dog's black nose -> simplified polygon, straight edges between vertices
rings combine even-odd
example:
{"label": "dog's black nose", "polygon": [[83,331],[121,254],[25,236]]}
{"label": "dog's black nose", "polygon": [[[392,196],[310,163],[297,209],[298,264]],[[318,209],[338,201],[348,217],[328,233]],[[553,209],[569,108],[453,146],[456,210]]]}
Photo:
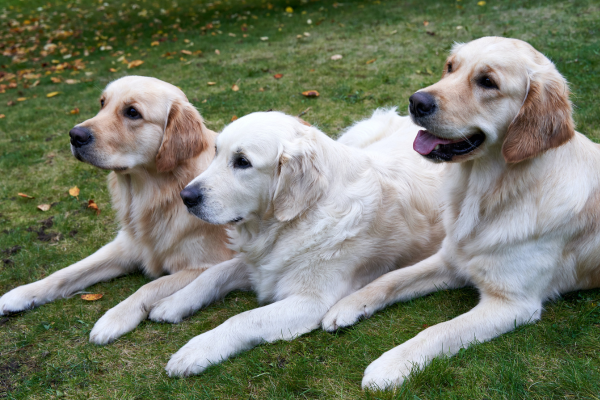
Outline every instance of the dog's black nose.
{"label": "dog's black nose", "polygon": [[189,208],[191,208],[201,203],[202,199],[202,195],[199,189],[193,186],[191,186],[183,189],[180,193],[180,195],[185,205]]}
{"label": "dog's black nose", "polygon": [[424,117],[431,114],[435,112],[436,108],[436,104],[435,99],[432,95],[426,92],[416,92],[409,98],[410,106],[409,104],[410,113],[417,117]]}
{"label": "dog's black nose", "polygon": [[75,127],[69,131],[70,140],[71,144],[75,147],[81,147],[91,142],[92,140],[92,134],[90,130],[84,127]]}

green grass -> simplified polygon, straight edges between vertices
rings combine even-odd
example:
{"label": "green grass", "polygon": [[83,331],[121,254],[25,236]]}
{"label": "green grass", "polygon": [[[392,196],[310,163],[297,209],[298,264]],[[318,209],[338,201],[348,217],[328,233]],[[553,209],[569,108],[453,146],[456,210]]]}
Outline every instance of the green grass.
{"label": "green grass", "polygon": [[[600,119],[598,96],[600,89],[600,7],[596,1],[489,1],[482,7],[475,1],[346,1],[342,4],[322,1],[274,1],[250,0],[195,2],[190,0],[121,2],[34,0],[4,0],[0,6],[0,52],[7,53],[17,45],[30,49],[13,62],[13,56],[0,56],[0,74],[32,69],[30,79],[18,77],[16,87],[0,93],[0,143],[0,250],[22,246],[15,254],[0,253],[0,293],[41,278],[90,254],[114,237],[117,227],[105,183],[106,173],[77,161],[70,154],[67,131],[75,124],[96,114],[101,90],[110,81],[126,74],[152,75],[180,86],[216,131],[232,119],[257,110],[278,109],[295,115],[308,109],[303,118],[333,135],[380,106],[398,106],[404,113],[410,93],[439,79],[444,58],[454,41],[466,41],[489,34],[523,38],[550,57],[571,83],[578,130],[599,141]],[[472,308],[479,298],[473,289],[445,291],[389,308],[335,336],[318,330],[290,342],[263,345],[212,368],[198,377],[169,379],[163,369],[170,355],[192,338],[238,313],[258,306],[252,293],[235,292],[177,326],[146,322],[111,345],[100,347],[88,344],[89,331],[100,316],[149,280],[139,274],[96,285],[88,290],[105,295],[99,302],[84,302],[75,296],[8,318],[0,318],[0,397],[24,399],[58,398],[185,399],[237,398],[272,399],[310,398],[435,399],[600,398],[600,290],[571,293],[547,305],[541,321],[445,359],[437,359],[394,393],[364,393],[359,388],[364,368],[383,352],[407,340],[426,327],[452,318]],[[52,41],[59,45],[54,54],[42,58],[39,52],[58,28],[75,34]],[[59,241],[38,241],[39,222],[53,216],[53,225],[46,233],[61,234]],[[46,73],[53,66],[82,58],[86,69]],[[145,61],[141,66],[129,70],[119,58]],[[91,198],[103,209],[99,217],[85,207]],[[318,99],[305,99],[300,93],[313,88],[322,94]],[[41,16],[43,25],[20,33],[20,29]],[[66,191],[75,184],[82,189],[78,200]],[[36,209],[37,204],[54,204],[47,213]],[[201,56],[182,54],[180,50],[202,51]],[[20,191],[36,198],[27,199],[16,196]],[[343,54],[342,60],[331,61],[333,54]],[[46,93],[60,91],[58,95],[47,99]],[[64,83],[67,78],[80,81],[71,85]],[[51,77],[61,77],[61,83],[53,83]],[[97,50],[110,44],[113,50]]]}

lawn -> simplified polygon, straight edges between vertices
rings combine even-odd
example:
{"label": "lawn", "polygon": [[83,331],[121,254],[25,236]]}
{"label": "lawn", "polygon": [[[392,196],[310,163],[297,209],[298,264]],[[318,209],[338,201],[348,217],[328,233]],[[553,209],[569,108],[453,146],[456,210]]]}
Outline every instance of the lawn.
{"label": "lawn", "polygon": [[[89,255],[113,238],[118,229],[106,185],[106,172],[77,161],[70,153],[68,131],[73,125],[95,115],[102,88],[112,80],[128,74],[151,75],[180,86],[214,130],[219,130],[234,118],[254,111],[275,109],[298,115],[333,136],[356,120],[367,116],[378,106],[396,106],[405,114],[411,93],[438,80],[450,45],[490,34],[524,39],[551,58],[571,84],[577,129],[596,141],[600,141],[600,4],[595,0],[565,1],[379,1],[349,0],[344,2],[252,0],[192,1],[121,1],[3,0],[0,10],[0,295],[19,285],[38,280]],[[541,321],[461,352],[452,358],[436,360],[395,392],[361,392],[360,381],[365,367],[385,351],[409,339],[428,326],[450,319],[472,308],[479,299],[474,289],[445,291],[391,307],[335,335],[316,330],[293,341],[262,345],[214,367],[197,377],[170,379],[163,370],[170,356],[190,339],[236,314],[258,306],[252,293],[235,292],[176,326],[147,321],[111,345],[100,347],[88,343],[89,331],[102,314],[149,281],[141,273],[91,287],[88,292],[104,294],[101,300],[86,303],[78,295],[0,320],[0,398],[37,399],[57,398],[182,399],[281,399],[302,398],[435,399],[600,398],[600,290],[574,292],[547,304]],[[319,98],[305,98],[302,91],[318,90]],[[99,215],[87,205],[92,198],[100,209]],[[68,193],[75,185],[81,190],[76,198]],[[51,205],[45,212],[38,205]]]}

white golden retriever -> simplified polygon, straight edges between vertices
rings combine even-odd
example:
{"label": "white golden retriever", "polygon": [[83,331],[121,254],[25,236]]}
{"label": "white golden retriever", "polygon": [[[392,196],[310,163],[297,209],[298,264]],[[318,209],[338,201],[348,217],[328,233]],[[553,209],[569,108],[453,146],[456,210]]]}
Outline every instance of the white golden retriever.
{"label": "white golden retriever", "polygon": [[415,265],[385,275],[336,304],[327,314],[321,324],[327,331],[347,326],[394,302],[404,301],[444,288],[457,288],[473,284],[480,292],[480,303],[472,310],[452,320],[430,327],[399,346],[385,353],[366,368],[362,387],[391,387],[401,385],[413,367],[422,368],[433,358],[443,354],[451,355],[475,341],[487,341],[520,325],[538,320],[541,315],[543,302],[565,292],[600,287],[600,147],[574,130],[568,84],[547,58],[523,41],[496,37],[485,37],[466,44],[455,45],[446,63],[444,74],[439,82],[412,95],[410,111],[414,121],[428,130],[419,132],[414,144],[415,151],[432,160],[452,162],[446,176],[444,224],[447,235],[439,252]]}
{"label": "white golden retriever", "polygon": [[193,339],[171,357],[166,369],[171,376],[197,374],[212,364],[262,343],[281,339],[288,340],[317,328],[328,309],[340,299],[388,271],[411,264],[438,251],[443,235],[438,192],[445,167],[427,162],[409,148],[418,130],[408,117],[400,117],[393,111],[377,111],[371,119],[357,124],[337,142],[301,120],[278,112],[254,113],[232,122],[217,138],[217,154],[211,165],[182,191],[182,197],[192,213],[212,224],[233,224],[232,248],[240,252],[235,258],[209,269],[186,288],[157,303],[149,317],[154,320],[176,322],[234,289],[254,289],[261,303],[271,304],[235,316],[216,328]]}
{"label": "white golden retriever", "polygon": [[108,175],[108,184],[121,228],[116,238],[90,256],[39,281],[13,289],[0,298],[0,315],[22,311],[72,294],[98,282],[107,280],[140,269],[152,277],[170,274],[145,285],[130,297],[107,312],[95,325],[90,334],[90,341],[97,344],[105,344],[132,330],[145,318],[154,302],[172,294],[187,285],[210,266],[232,258],[233,252],[226,246],[227,236],[224,228],[206,223],[190,215],[179,197],[180,190],[192,179],[206,169],[213,157],[215,133],[207,129],[199,113],[188,101],[183,92],[174,86],[154,78],[131,76],[116,80],[107,86],[100,99],[101,110],[96,116],[74,127],[70,132],[72,153],[78,159],[100,168],[113,171]]}

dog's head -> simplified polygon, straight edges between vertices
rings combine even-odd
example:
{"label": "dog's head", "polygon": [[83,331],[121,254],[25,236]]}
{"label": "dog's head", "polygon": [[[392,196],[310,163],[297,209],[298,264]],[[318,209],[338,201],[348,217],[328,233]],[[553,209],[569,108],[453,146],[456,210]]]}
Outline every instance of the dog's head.
{"label": "dog's head", "polygon": [[100,111],[96,116],[75,126],[70,132],[71,148],[73,155],[78,159],[103,169],[118,171],[127,171],[139,166],[163,172],[171,171],[185,160],[199,155],[205,146],[204,125],[200,114],[188,101],[183,92],[175,86],[154,78],[137,76],[127,76],[110,83],[100,97]]}
{"label": "dog's head", "polygon": [[181,193],[182,198],[191,213],[212,224],[243,223],[256,219],[264,219],[273,216],[281,221],[289,221],[301,214],[311,206],[320,196],[324,189],[325,179],[319,171],[320,154],[314,139],[318,131],[300,119],[277,112],[257,112],[238,119],[225,128],[216,139],[216,155],[208,169],[192,181]]}
{"label": "dog's head", "polygon": [[506,162],[515,163],[534,157],[549,149],[562,145],[574,136],[574,126],[567,82],[556,69],[551,61],[527,43],[519,40],[496,37],[485,37],[465,44],[456,44],[446,62],[442,78],[439,82],[417,92],[411,96],[409,110],[411,117],[416,124],[425,127],[426,131],[420,131],[414,143],[415,150],[430,160],[460,162],[476,158],[492,151],[501,151]]}

